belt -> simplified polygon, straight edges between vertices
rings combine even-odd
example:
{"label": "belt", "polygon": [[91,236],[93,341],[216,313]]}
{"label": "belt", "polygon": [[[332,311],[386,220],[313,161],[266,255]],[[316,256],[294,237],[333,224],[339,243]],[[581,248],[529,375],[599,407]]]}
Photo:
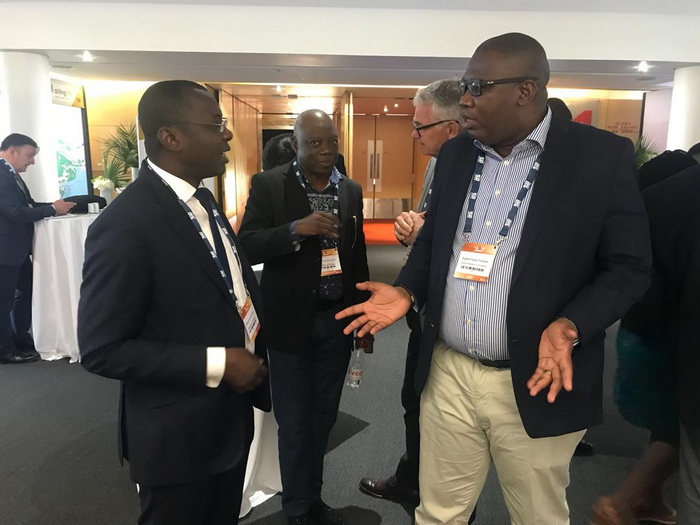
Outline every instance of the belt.
{"label": "belt", "polygon": [[481,359],[477,359],[478,362],[484,366],[499,369],[503,369],[510,368],[510,360],[495,360]]}
{"label": "belt", "polygon": [[342,303],[343,299],[339,298],[331,300],[322,299],[316,301],[315,311],[326,311]]}

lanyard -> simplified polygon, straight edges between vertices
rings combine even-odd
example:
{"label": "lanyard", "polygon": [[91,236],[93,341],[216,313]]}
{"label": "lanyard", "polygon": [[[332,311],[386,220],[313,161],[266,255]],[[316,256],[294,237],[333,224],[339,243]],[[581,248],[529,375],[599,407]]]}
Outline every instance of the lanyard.
{"label": "lanyard", "polygon": [[13,176],[16,183],[24,195],[24,196],[28,198],[28,194],[27,191],[23,185],[23,181],[20,179],[19,175],[11,165],[4,159],[0,158],[0,162],[5,165]]}
{"label": "lanyard", "polygon": [[[329,181],[331,190],[331,194],[333,198],[333,206],[332,213],[337,217],[339,217],[339,207],[338,184],[340,177],[339,172],[337,172],[337,168],[334,167]],[[301,172],[297,159],[295,158],[292,163],[292,167],[299,182],[305,189],[315,191]]]}
{"label": "lanyard", "polygon": [[[188,215],[198,233],[205,244],[225,283],[233,302],[237,305],[237,298],[234,291],[233,281],[227,270],[223,266],[214,248],[202,229],[200,224],[189,206],[181,199],[176,195],[179,203]],[[216,220],[216,224],[210,224],[210,228],[218,227],[222,230],[229,241],[239,267],[241,267],[239,256],[233,240],[226,228],[215,206],[213,206],[213,214]],[[165,180],[159,177],[168,188],[175,193]],[[244,282],[243,282],[247,295],[250,295]]]}
{"label": "lanyard", "polygon": [[431,185],[427,192],[425,200],[422,207],[421,208],[420,212],[424,212],[428,210],[431,198],[432,198],[432,193],[433,191],[432,182]]}
{"label": "lanyard", "polygon": [[[503,225],[499,233],[499,237],[496,242],[497,246],[508,235],[509,231],[522,204],[534,182],[537,176],[540,165],[539,161],[541,153],[536,159],[516,197]],[[468,202],[467,215],[463,231],[466,237],[470,235],[472,230],[475,206],[478,195],[482,175],[485,162],[485,153],[481,151],[477,159],[477,163],[473,177],[470,194],[468,196]]]}

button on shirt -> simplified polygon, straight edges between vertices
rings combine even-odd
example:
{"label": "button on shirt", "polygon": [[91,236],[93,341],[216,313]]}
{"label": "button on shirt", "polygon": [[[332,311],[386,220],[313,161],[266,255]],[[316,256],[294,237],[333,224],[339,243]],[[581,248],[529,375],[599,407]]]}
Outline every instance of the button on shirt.
{"label": "button on shirt", "polygon": [[[468,197],[465,202],[455,233],[444,298],[439,337],[454,349],[477,359],[500,360],[509,360],[507,344],[506,312],[514,262],[532,194],[537,184],[536,180],[521,205],[506,238],[499,245],[488,282],[478,282],[454,277],[455,270],[465,238],[464,229],[468,205]],[[472,231],[468,242],[495,244],[514,201],[536,160],[543,150],[551,121],[550,109],[541,123],[504,159],[493,148],[486,146],[475,140],[474,144],[485,153],[485,161],[474,212]]]}
{"label": "button on shirt", "polygon": [[[163,170],[147,159],[148,163],[152,170],[162,178],[179,198],[190,208],[199,223],[202,230],[212,246],[215,246],[208,214],[206,210],[194,195],[196,189],[187,182]],[[232,278],[238,308],[242,307],[247,297],[247,293],[243,279],[242,269],[225,234],[218,225],[215,225],[220,231],[229,264],[228,271]],[[207,347],[207,372],[206,383],[208,387],[215,388],[220,384],[225,370],[226,358],[225,347]],[[245,346],[250,352],[254,352],[254,341],[250,341],[246,332],[245,341]]]}

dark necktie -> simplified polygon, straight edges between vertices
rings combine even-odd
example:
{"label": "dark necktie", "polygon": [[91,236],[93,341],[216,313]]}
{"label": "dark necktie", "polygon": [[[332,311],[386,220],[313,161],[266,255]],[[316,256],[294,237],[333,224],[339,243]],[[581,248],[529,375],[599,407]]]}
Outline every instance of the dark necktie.
{"label": "dark necktie", "polygon": [[231,271],[226,253],[217,222],[213,213],[213,197],[208,189],[204,188],[198,188],[194,195],[206,210],[209,218],[210,227],[214,241],[214,247],[218,257],[226,273],[232,278]]}

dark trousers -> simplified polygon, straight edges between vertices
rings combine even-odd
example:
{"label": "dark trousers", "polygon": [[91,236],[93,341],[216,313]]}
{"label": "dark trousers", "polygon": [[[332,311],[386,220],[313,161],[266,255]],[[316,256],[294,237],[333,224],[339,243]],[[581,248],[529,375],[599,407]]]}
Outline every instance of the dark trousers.
{"label": "dark trousers", "polygon": [[138,521],[138,525],[237,525],[240,511],[247,458],[247,452],[237,466],[230,470],[216,475],[208,476],[182,484],[163,486],[139,486],[139,496],[141,507],[141,513]]}
{"label": "dark trousers", "polygon": [[32,344],[32,339],[28,333],[31,325],[32,292],[33,276],[31,259],[28,257],[21,265],[16,267],[0,265],[0,353],[8,353],[13,352],[17,346],[27,346]]}
{"label": "dark trousers", "polygon": [[406,451],[400,460],[395,473],[398,484],[407,488],[418,490],[419,455],[420,443],[419,421],[420,409],[420,399],[416,391],[415,378],[420,343],[422,332],[420,315],[411,309],[406,316],[407,322],[411,330],[408,345],[405,366],[404,379],[401,392],[401,399],[404,410],[405,434]]}
{"label": "dark trousers", "polygon": [[290,354],[270,349],[269,354],[270,379],[274,412],[279,428],[278,434],[280,467],[283,490],[282,497],[283,510],[288,517],[306,514],[314,501],[320,498],[323,479],[323,463],[330,431],[336,421],[340,399],[351,352],[352,338],[342,333],[342,325],[332,317],[340,309],[334,308],[325,312],[317,312],[307,341],[299,354]]}

